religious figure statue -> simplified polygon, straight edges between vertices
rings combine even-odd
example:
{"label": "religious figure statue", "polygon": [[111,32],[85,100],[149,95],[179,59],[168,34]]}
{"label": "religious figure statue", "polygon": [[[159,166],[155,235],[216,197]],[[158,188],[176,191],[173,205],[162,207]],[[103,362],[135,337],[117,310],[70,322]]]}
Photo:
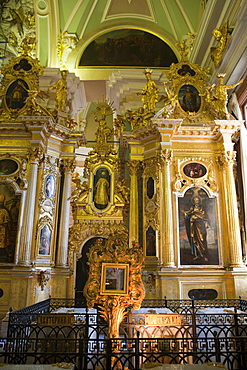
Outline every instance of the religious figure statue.
{"label": "religious figure statue", "polygon": [[218,66],[222,58],[222,56],[226,48],[228,42],[230,38],[230,34],[228,32],[228,22],[226,22],[220,27],[213,30],[212,33],[215,39],[220,43],[219,46],[215,47],[211,47],[211,58],[214,63],[215,67],[219,67]]}
{"label": "religious figure statue", "polygon": [[212,103],[214,107],[221,115],[224,120],[229,114],[227,108],[227,101],[228,99],[227,90],[232,89],[239,85],[239,84],[243,82],[243,80],[231,85],[224,85],[223,82],[225,74],[218,74],[218,85],[217,85],[213,88],[214,92],[213,96],[211,98]]}
{"label": "religious figure statue", "polygon": [[100,176],[95,185],[95,189],[94,202],[96,206],[98,209],[102,209],[106,208],[109,201],[109,188],[110,186],[108,181],[106,178],[106,171],[102,171],[100,174]]}
{"label": "religious figure statue", "polygon": [[4,195],[0,195],[0,247],[1,249],[10,246],[11,240],[10,234],[11,230],[11,217],[8,210],[5,206],[4,201],[5,203],[5,197]]}
{"label": "religious figure statue", "polygon": [[66,70],[62,70],[61,73],[61,79],[60,79],[52,86],[50,86],[48,90],[56,89],[56,99],[55,97],[56,103],[56,108],[58,111],[65,112],[65,106],[67,94],[67,83],[66,78],[67,72]]}
{"label": "religious figure statue", "polygon": [[96,116],[95,118],[95,121],[99,123],[99,125],[95,134],[96,138],[96,143],[97,141],[98,146],[103,146],[107,144],[107,140],[109,140],[112,135],[113,131],[113,130],[106,125],[106,122],[104,117],[100,119],[99,120]]}
{"label": "religious figure statue", "polygon": [[185,223],[187,235],[191,247],[191,251],[194,256],[194,260],[199,260],[197,259],[203,258],[207,263],[208,259],[207,236],[206,228],[209,227],[209,219],[204,209],[201,204],[201,198],[198,196],[194,196],[192,199],[193,204],[191,208],[187,211],[181,209],[181,211],[185,216]]}
{"label": "religious figure statue", "polygon": [[155,106],[158,100],[158,92],[160,91],[156,84],[152,79],[151,76],[152,71],[151,69],[146,69],[145,72],[144,71],[147,81],[145,85],[143,90],[139,93],[136,94],[141,95],[142,95],[142,100],[144,109],[145,109],[149,112],[154,113],[155,111]]}

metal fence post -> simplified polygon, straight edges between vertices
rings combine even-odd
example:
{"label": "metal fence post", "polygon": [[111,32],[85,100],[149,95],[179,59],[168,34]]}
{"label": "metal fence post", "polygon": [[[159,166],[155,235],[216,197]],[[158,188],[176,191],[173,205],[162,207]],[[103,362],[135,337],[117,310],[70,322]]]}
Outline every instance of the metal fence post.
{"label": "metal fence post", "polygon": [[104,369],[108,370],[112,369],[111,363],[112,359],[112,340],[109,338],[107,338],[106,341],[106,368]]}
{"label": "metal fence post", "polygon": [[220,345],[218,336],[216,331],[214,331],[213,334],[214,335],[215,349],[216,362],[220,362],[219,363],[221,362],[220,349]]}
{"label": "metal fence post", "polygon": [[140,334],[138,330],[137,333],[137,337],[135,339],[135,370],[139,370],[140,369],[140,365],[139,360],[140,362],[139,346],[139,338]]}

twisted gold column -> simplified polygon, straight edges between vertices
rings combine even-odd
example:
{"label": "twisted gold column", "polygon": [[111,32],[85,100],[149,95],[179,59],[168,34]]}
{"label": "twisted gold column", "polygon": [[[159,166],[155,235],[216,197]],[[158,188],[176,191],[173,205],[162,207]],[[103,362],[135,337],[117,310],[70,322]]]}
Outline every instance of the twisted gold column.
{"label": "twisted gold column", "polygon": [[173,235],[173,228],[172,205],[171,180],[170,175],[170,167],[172,159],[172,150],[166,149],[162,151],[160,158],[160,165],[161,169],[160,178],[161,176],[160,182],[161,186],[160,191],[160,216],[161,244],[161,248],[163,267],[175,267],[174,258]]}
{"label": "twisted gold column", "polygon": [[231,151],[227,151],[219,157],[219,163],[223,172],[223,180],[224,188],[225,204],[227,229],[227,236],[229,255],[229,267],[243,267],[242,254],[239,219],[236,192],[234,176],[233,170],[233,166],[235,159],[235,152]]}
{"label": "twisted gold column", "polygon": [[138,242],[139,238],[138,221],[138,186],[137,175],[139,167],[139,161],[133,160],[128,162],[128,165],[130,173],[131,178],[130,185],[130,212],[129,233],[129,240],[131,244],[133,240],[134,241]]}

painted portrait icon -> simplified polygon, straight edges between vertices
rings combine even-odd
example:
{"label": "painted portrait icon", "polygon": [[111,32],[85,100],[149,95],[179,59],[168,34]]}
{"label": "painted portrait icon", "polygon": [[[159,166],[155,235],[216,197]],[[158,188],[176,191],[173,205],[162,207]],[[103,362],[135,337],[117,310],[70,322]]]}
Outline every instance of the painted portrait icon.
{"label": "painted portrait icon", "polygon": [[154,229],[150,226],[149,226],[146,232],[146,256],[156,256],[156,234]]}
{"label": "painted portrait icon", "polygon": [[0,183],[0,263],[14,263],[14,257],[15,249],[17,234],[20,203],[20,196],[15,194],[14,189],[9,184]]}
{"label": "painted portrait icon", "polygon": [[194,86],[186,84],[181,87],[179,91],[178,96],[179,103],[182,109],[186,112],[193,112],[195,113],[199,111],[201,104],[201,99],[199,95],[198,91]]}
{"label": "painted portrait icon", "polygon": [[18,79],[13,82],[12,82],[7,90],[6,95],[6,104],[8,108],[13,109],[18,109],[18,110],[24,107],[27,96],[28,98],[28,94],[27,90],[29,90],[28,84],[23,80],[22,79]]}
{"label": "painted portrait icon", "polygon": [[216,209],[215,198],[209,198],[208,194],[202,188],[196,187],[188,189],[184,196],[178,199],[179,221],[179,233],[180,255],[180,265],[219,265],[218,239],[217,228]]}
{"label": "painted portrait icon", "polygon": [[6,176],[15,173],[18,169],[18,163],[15,161],[11,159],[5,158],[0,160],[0,176]]}
{"label": "painted portrait icon", "polygon": [[191,178],[199,178],[204,176],[207,172],[207,171],[206,167],[199,163],[188,163],[188,164],[184,166],[183,171],[185,175]]}
{"label": "painted portrait icon", "polygon": [[40,231],[40,237],[39,254],[42,255],[49,255],[50,253],[50,247],[51,231],[48,225],[44,225],[44,226]]}
{"label": "painted portrait icon", "polygon": [[108,205],[110,201],[110,175],[108,169],[104,167],[100,167],[96,172],[94,176],[93,199],[94,204],[97,209],[101,210],[105,209]]}
{"label": "painted portrait icon", "polygon": [[48,198],[52,198],[54,194],[55,190],[55,179],[53,175],[51,174],[47,176],[45,182],[45,191],[46,195]]}

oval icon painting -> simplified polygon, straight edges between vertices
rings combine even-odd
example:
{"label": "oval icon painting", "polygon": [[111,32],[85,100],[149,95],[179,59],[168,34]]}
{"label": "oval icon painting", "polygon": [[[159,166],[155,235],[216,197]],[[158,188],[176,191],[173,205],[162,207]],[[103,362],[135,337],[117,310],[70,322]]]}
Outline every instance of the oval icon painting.
{"label": "oval icon painting", "polygon": [[10,85],[7,91],[6,96],[6,103],[8,108],[13,109],[17,109],[19,110],[24,107],[26,99],[28,96],[28,92],[29,88],[27,84],[24,80],[20,79],[18,79],[13,82]]}
{"label": "oval icon painting", "polygon": [[184,174],[189,177],[194,178],[198,178],[202,177],[206,174],[207,170],[206,167],[199,163],[188,163],[183,169]]}
{"label": "oval icon painting", "polygon": [[15,161],[11,159],[7,159],[1,159],[0,162],[0,176],[5,176],[10,175],[14,173],[18,170],[18,163]]}
{"label": "oval icon painting", "polygon": [[199,95],[198,91],[194,86],[190,85],[183,85],[180,89],[178,95],[178,97],[179,103],[182,109],[186,112],[195,112],[195,113],[199,111],[201,104],[201,99]]}

